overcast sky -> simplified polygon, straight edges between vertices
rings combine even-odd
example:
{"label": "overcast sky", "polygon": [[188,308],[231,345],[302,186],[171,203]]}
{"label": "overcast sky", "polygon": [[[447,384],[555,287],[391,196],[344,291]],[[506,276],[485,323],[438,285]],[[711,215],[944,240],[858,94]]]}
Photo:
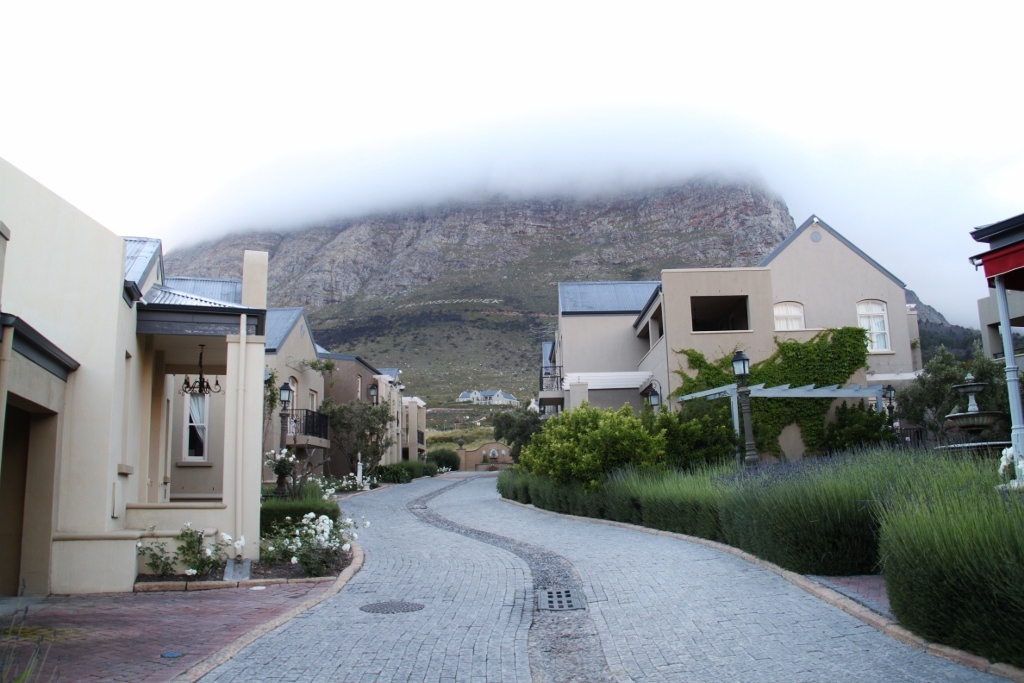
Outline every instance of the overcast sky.
{"label": "overcast sky", "polygon": [[245,228],[301,227],[315,221],[462,196],[600,191],[678,181],[700,172],[757,179],[785,199],[797,224],[814,212],[883,264],[954,322],[977,327],[976,299],[987,292],[966,258],[984,249],[969,238],[969,228],[1024,212],[1024,93],[1018,31],[1024,20],[1024,3],[648,3],[550,2],[280,3],[267,11],[249,3],[5,3],[0,6],[0,154],[115,232],[161,237],[167,248]]}

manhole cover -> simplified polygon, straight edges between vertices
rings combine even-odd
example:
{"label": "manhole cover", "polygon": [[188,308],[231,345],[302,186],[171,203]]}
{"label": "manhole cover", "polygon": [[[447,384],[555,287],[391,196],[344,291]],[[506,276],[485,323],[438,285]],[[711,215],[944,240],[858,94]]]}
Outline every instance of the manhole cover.
{"label": "manhole cover", "polygon": [[182,657],[182,653],[178,652],[170,651],[172,652],[165,652],[160,655],[162,658],[173,659]]}
{"label": "manhole cover", "polygon": [[537,591],[537,607],[541,610],[553,610],[557,611],[586,609],[581,596],[577,594],[576,589],[563,588],[561,589],[543,589]]}
{"label": "manhole cover", "polygon": [[422,604],[403,601],[389,601],[385,602],[371,603],[360,607],[359,609],[366,612],[383,614],[387,614],[411,612],[422,610],[425,606]]}

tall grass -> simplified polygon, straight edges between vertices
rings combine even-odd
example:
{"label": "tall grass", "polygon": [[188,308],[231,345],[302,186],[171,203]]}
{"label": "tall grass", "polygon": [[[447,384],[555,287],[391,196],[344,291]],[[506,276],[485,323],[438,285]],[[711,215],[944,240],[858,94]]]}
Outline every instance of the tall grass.
{"label": "tall grass", "polygon": [[902,624],[925,638],[985,656],[989,659],[1024,666],[1024,647],[1020,638],[1024,630],[1024,493],[1012,492],[1000,493],[993,489],[999,481],[991,462],[959,462],[957,468],[944,467],[946,476],[928,478],[910,495],[890,501],[881,512],[880,554],[893,611]]}

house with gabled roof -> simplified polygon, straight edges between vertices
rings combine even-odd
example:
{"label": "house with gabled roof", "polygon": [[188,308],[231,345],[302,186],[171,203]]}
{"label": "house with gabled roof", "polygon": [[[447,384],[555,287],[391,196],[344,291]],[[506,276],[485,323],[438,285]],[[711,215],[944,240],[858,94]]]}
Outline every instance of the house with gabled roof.
{"label": "house with gabled roof", "polygon": [[776,350],[775,338],[806,341],[825,329],[859,325],[868,331],[868,361],[860,383],[900,385],[912,380],[921,369],[917,313],[907,305],[905,283],[816,216],[811,216],[754,268],[664,269],[659,280],[640,282],[589,282],[559,283],[559,317],[557,334],[541,362],[539,401],[548,413],[587,402],[604,407],[641,406],[645,398],[663,399],[681,385],[676,370],[690,371],[685,358],[676,351],[693,348],[712,361],[742,349],[754,363],[770,356]]}
{"label": "house with gabled roof", "polygon": [[[232,298],[190,291],[165,277],[160,240],[117,236],[14,167],[0,159],[0,271],[3,280],[0,322],[0,444],[0,595],[130,591],[142,566],[136,553],[138,542],[170,542],[186,522],[210,534],[224,533],[247,539],[240,553],[251,560],[258,557],[264,340],[266,308],[267,253],[241,252],[243,279]],[[221,398],[219,411],[212,411],[205,386]]]}

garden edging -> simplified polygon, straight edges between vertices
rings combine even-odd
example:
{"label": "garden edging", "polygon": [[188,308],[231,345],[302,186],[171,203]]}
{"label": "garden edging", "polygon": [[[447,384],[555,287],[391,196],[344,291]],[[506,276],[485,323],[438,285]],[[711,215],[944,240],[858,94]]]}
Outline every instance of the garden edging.
{"label": "garden edging", "polygon": [[[364,553],[359,545],[352,543],[352,561],[341,573],[330,587],[321,594],[309,598],[277,617],[250,630],[216,652],[202,660],[183,673],[173,679],[174,683],[194,683],[218,666],[228,661],[255,640],[283,625],[292,619],[338,593],[355,575],[362,568],[364,561]],[[242,587],[281,583],[324,582],[332,577],[319,577],[314,579],[274,579],[252,580],[238,582],[238,586]]]}
{"label": "garden edging", "polygon": [[722,543],[688,535],[645,527],[624,522],[559,513],[498,496],[501,501],[527,509],[555,516],[630,529],[656,535],[671,537],[724,551],[775,573],[791,583],[829,604],[839,608],[887,635],[915,648],[971,668],[1020,683],[1024,683],[1024,669],[1003,663],[993,663],[983,657],[947,646],[927,641],[885,616],[805,576],[789,571],[739,549]]}

